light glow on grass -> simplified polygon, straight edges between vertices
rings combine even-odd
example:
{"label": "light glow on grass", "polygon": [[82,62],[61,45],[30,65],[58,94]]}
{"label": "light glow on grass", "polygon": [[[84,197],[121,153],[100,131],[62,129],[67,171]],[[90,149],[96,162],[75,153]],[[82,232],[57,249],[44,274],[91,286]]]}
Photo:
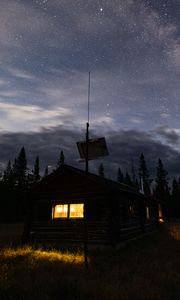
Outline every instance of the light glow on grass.
{"label": "light glow on grass", "polygon": [[24,248],[19,248],[15,249],[11,248],[6,248],[1,251],[1,254],[6,258],[11,258],[18,257],[23,256],[21,257],[29,255],[33,253],[33,249],[30,247],[26,247]]}
{"label": "light glow on grass", "polygon": [[11,258],[31,256],[32,259],[37,260],[57,261],[60,261],[64,263],[75,264],[83,264],[84,262],[84,258],[83,254],[79,253],[72,253],[68,252],[64,253],[60,251],[53,250],[51,251],[47,251],[40,249],[34,249],[30,247],[24,247],[26,248],[21,248],[15,249],[7,248],[1,251],[1,254],[6,258]]}
{"label": "light glow on grass", "polygon": [[[45,251],[45,249],[26,247],[0,250],[0,298],[5,299],[24,299],[28,300],[37,299],[76,299],[80,300],[89,299],[118,300],[139,299],[139,300],[150,299],[160,300],[179,299],[179,272],[180,258],[179,254],[180,250],[180,223],[177,219],[177,222],[165,222],[160,228],[160,230],[135,241],[133,241],[118,250],[100,251],[95,251],[89,252],[90,257],[89,268],[85,270],[83,253],[62,252],[57,250]],[[170,237],[170,233],[175,235],[175,239]]]}
{"label": "light glow on grass", "polygon": [[63,253],[59,251],[50,251],[36,250],[33,255],[35,259],[45,259],[51,261],[58,260],[56,261],[61,261],[65,263],[82,264],[83,264],[84,260],[84,256],[81,254],[73,254],[69,252]]}

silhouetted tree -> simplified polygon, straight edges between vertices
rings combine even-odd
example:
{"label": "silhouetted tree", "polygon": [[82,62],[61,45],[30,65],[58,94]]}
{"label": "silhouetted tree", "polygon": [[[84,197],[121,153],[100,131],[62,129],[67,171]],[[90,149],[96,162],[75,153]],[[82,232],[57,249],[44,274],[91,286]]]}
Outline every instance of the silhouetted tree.
{"label": "silhouetted tree", "polygon": [[18,184],[17,179],[17,158],[15,158],[13,163],[12,170],[14,178],[14,182],[16,186]]}
{"label": "silhouetted tree", "polygon": [[27,183],[27,164],[26,153],[24,147],[22,147],[17,158],[18,159],[15,159],[14,165],[13,169],[14,168],[15,177],[16,177],[18,185],[21,187],[25,186]]}
{"label": "silhouetted tree", "polygon": [[48,174],[48,166],[46,166],[45,169],[43,177],[46,177]]}
{"label": "silhouetted tree", "polygon": [[[26,199],[26,184],[27,176],[26,179],[23,177],[23,173],[20,168],[21,164],[21,158],[23,161],[24,155],[23,151],[22,151],[14,162],[13,167],[11,167],[11,163],[9,160],[5,169],[1,189],[1,195],[3,206],[3,217],[1,214],[0,218],[1,220],[10,221],[10,222],[23,220],[24,211]],[[22,152],[22,156],[20,155]]]}
{"label": "silhouetted tree", "polygon": [[10,185],[11,187],[14,183],[14,179],[13,170],[11,166],[11,161],[9,160],[7,164],[7,166],[4,172],[3,177],[3,181],[4,183]]}
{"label": "silhouetted tree", "polygon": [[134,165],[134,161],[135,160],[131,159],[131,167],[132,181],[134,185],[135,187],[137,183],[137,181],[136,174]]}
{"label": "silhouetted tree", "polygon": [[124,176],[119,166],[117,176],[117,182],[122,183],[124,182]]}
{"label": "silhouetted tree", "polygon": [[34,182],[36,182],[40,180],[40,176],[39,171],[40,173],[39,161],[39,157],[37,156],[35,160],[33,172],[33,178]]}
{"label": "silhouetted tree", "polygon": [[143,185],[143,190],[144,194],[150,194],[150,186],[149,173],[147,168],[145,159],[143,153],[141,153],[139,160],[139,174],[140,186],[142,189],[141,185]]}
{"label": "silhouetted tree", "polygon": [[130,186],[133,186],[133,183],[131,178],[128,172],[126,172],[126,174],[124,178],[124,183]]}
{"label": "silhouetted tree", "polygon": [[156,184],[155,189],[155,196],[156,196],[158,200],[162,201],[162,203],[166,203],[164,206],[167,214],[167,205],[169,201],[169,189],[167,176],[168,174],[166,170],[165,170],[162,162],[160,158],[157,163],[156,172],[156,176],[155,180]]}
{"label": "silhouetted tree", "polygon": [[105,177],[104,171],[104,167],[103,163],[100,163],[98,170],[98,172],[99,176],[104,177]]}
{"label": "silhouetted tree", "polygon": [[65,157],[63,151],[61,151],[60,154],[59,159],[57,163],[57,168],[60,168],[58,167],[62,168],[65,162]]}

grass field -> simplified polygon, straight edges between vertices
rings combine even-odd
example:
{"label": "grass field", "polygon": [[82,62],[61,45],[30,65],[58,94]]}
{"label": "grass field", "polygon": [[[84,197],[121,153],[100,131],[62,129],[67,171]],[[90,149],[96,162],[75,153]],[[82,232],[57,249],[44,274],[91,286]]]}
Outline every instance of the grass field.
{"label": "grass field", "polygon": [[44,251],[40,249],[6,247],[0,249],[0,300],[16,299],[21,300],[40,299],[81,300],[132,300],[180,300],[180,223],[175,223],[163,224],[159,231],[146,236],[141,239],[129,242],[126,246],[117,251],[112,251],[102,252],[98,251],[90,253],[89,258],[89,269],[85,270],[83,262],[83,257],[82,253],[64,253],[56,251]]}

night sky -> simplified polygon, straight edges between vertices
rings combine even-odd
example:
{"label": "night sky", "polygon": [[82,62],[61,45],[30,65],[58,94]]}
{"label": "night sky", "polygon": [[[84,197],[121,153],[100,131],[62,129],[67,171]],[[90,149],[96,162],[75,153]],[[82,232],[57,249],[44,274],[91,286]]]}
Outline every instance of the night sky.
{"label": "night sky", "polygon": [[87,102],[88,72],[91,71],[90,124],[90,137],[105,136],[107,141],[110,155],[104,159],[100,159],[90,163],[90,170],[95,171],[100,162],[104,163],[106,173],[113,179],[116,174],[117,168],[121,167],[123,171],[130,170],[132,159],[136,168],[141,151],[145,156],[150,170],[154,175],[156,160],[161,157],[170,175],[180,176],[180,129],[179,122],[180,104],[180,0],[174,0],[95,0],[0,0],[0,146],[0,158],[2,170],[6,165],[8,159],[14,160],[23,145],[26,149],[29,165],[34,163],[36,155],[40,156],[42,168],[46,165],[54,166],[62,149],[68,163],[83,169],[83,164],[78,162],[79,157],[76,145],[77,141],[84,139],[87,119]]}

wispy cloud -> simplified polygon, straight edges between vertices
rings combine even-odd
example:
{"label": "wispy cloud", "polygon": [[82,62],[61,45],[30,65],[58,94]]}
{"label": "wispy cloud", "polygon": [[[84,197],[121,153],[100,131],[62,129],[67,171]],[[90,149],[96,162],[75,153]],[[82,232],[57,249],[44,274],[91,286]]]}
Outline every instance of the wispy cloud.
{"label": "wispy cloud", "polygon": [[177,144],[179,147],[180,133],[180,128],[170,128],[166,126],[161,126],[157,128],[156,127],[155,131],[158,135],[164,138],[169,144],[174,145],[172,144]]}
{"label": "wispy cloud", "polygon": [[23,79],[29,81],[37,81],[35,82],[39,81],[38,77],[35,75],[31,73],[26,71],[27,70],[15,68],[10,67],[6,69],[8,70],[6,71],[8,71],[10,76],[14,78],[18,78]]}
{"label": "wispy cloud", "polygon": [[38,131],[41,127],[46,126],[48,127],[65,124],[68,118],[70,118],[71,114],[69,110],[61,107],[57,107],[51,110],[43,108],[38,106],[32,105],[22,105],[6,103],[0,102],[0,112],[2,123],[1,130],[4,131]]}

